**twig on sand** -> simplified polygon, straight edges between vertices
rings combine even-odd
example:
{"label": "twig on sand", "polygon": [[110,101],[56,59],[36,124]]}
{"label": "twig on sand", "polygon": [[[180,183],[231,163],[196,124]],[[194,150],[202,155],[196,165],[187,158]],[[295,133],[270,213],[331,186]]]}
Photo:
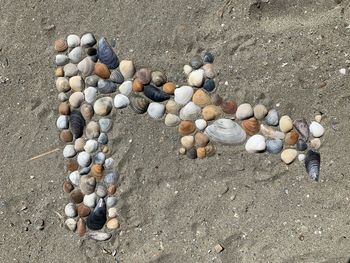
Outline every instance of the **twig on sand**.
{"label": "twig on sand", "polygon": [[51,150],[41,154],[35,156],[27,160],[28,161],[36,160],[37,159],[45,156],[58,151],[61,149],[57,148],[52,150]]}

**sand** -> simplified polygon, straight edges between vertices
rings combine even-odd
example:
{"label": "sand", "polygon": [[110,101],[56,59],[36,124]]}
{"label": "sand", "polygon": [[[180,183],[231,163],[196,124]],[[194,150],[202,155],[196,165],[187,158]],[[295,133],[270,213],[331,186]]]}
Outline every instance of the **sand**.
{"label": "sand", "polygon": [[[350,240],[349,217],[349,150],[350,138],[348,132],[350,102],[349,73],[340,74],[339,69],[348,67],[349,61],[350,10],[348,1],[283,0],[257,1],[240,0],[216,1],[100,1],[18,1],[2,0],[0,4],[0,71],[1,139],[0,214],[0,262],[129,262],[309,262],[348,262]],[[176,154],[179,140],[176,130],[126,109],[114,114],[115,124],[110,138],[117,169],[121,175],[118,191],[120,198],[118,207],[121,229],[110,241],[103,243],[82,239],[65,229],[57,213],[62,214],[67,198],[61,186],[65,176],[61,151],[34,161],[25,161],[31,157],[64,145],[59,142],[55,122],[57,115],[57,92],[54,85],[53,41],[58,37],[64,37],[71,33],[81,34],[91,30],[99,37],[115,38],[119,57],[134,60],[137,66],[145,66],[166,71],[169,78],[180,84],[186,81],[181,67],[194,55],[210,49],[215,55],[215,66],[218,72],[219,93],[240,103],[263,103],[271,107],[279,103],[278,111],[293,118],[304,117],[311,121],[315,110],[323,111],[326,131],[320,151],[322,160],[320,183],[311,181],[298,161],[288,166],[281,163],[278,156],[266,154],[248,154],[242,146],[232,147],[218,146],[218,155],[204,160],[191,160]],[[44,230],[38,230],[36,220],[44,220]],[[224,249],[220,254],[214,251],[215,244],[220,244]],[[117,250],[116,258],[110,254]]]}

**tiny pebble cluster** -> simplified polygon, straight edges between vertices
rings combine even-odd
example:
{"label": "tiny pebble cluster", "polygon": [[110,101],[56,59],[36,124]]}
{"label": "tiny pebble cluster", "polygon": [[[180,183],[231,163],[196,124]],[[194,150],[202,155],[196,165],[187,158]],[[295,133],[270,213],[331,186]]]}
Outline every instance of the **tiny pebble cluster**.
{"label": "tiny pebble cluster", "polygon": [[293,120],[287,115],[281,116],[275,108],[269,109],[261,104],[253,105],[246,103],[238,105],[233,99],[223,99],[216,91],[214,56],[209,52],[193,57],[183,70],[187,77],[187,83],[180,86],[169,80],[164,72],[147,68],[136,69],[132,60],[119,60],[113,48],[104,37],[97,41],[93,33],[85,33],[80,37],[73,34],[64,39],[57,39],[54,44],[54,48],[57,53],[55,59],[56,68],[55,72],[59,103],[58,108],[59,116],[56,123],[59,133],[59,139],[66,144],[63,151],[65,165],[68,175],[63,184],[63,189],[69,196],[70,201],[65,207],[66,225],[69,230],[76,231],[78,235],[83,236],[87,233],[90,238],[101,241],[111,238],[111,232],[119,227],[116,190],[119,173],[114,169],[114,161],[110,156],[110,150],[108,144],[108,132],[112,129],[113,123],[111,116],[112,111],[129,107],[137,114],[148,114],[151,119],[162,119],[167,127],[176,127],[181,138],[179,153],[191,159],[201,159],[215,155],[217,144],[232,145],[245,144],[245,148],[248,153],[256,153],[267,152],[271,154],[279,154],[282,161],[286,164],[290,164],[296,159],[304,163],[309,177],[317,181],[319,179],[320,157],[318,150],[321,146],[321,139],[325,131],[321,124],[322,114],[317,111],[314,122],[308,123],[303,117]]}

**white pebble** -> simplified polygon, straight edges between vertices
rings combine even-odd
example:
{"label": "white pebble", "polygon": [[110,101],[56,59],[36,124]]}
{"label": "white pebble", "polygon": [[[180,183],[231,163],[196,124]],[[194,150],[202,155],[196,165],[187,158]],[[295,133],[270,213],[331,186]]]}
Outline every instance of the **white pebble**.
{"label": "white pebble", "polygon": [[67,217],[75,217],[77,214],[75,206],[73,203],[69,203],[66,205],[64,210]]}
{"label": "white pebble", "polygon": [[312,137],[318,138],[322,136],[323,136],[323,135],[325,131],[323,127],[320,123],[313,121],[312,122],[309,127],[310,133],[314,136]]}
{"label": "white pebble", "polygon": [[346,69],[344,68],[342,68],[339,70],[340,74],[345,75],[346,73]]}
{"label": "white pebble", "polygon": [[126,96],[129,96],[131,94],[132,90],[132,82],[128,80],[129,81],[124,81],[119,87],[119,89],[120,93]]}
{"label": "white pebble", "polygon": [[75,156],[76,155],[76,151],[75,150],[74,145],[66,145],[64,149],[63,150],[63,156],[66,158],[71,158]]}
{"label": "white pebble", "polygon": [[71,174],[70,172],[69,179],[73,185],[78,186],[80,183],[80,175],[79,171],[73,171]]}
{"label": "white pebble", "polygon": [[207,126],[207,122],[203,119],[197,119],[195,122],[195,124],[198,130],[204,130]]}
{"label": "white pebble", "polygon": [[84,149],[87,153],[91,153],[95,152],[98,148],[98,142],[96,140],[90,139],[85,143]]}
{"label": "white pebble", "polygon": [[56,123],[58,129],[67,129],[68,127],[68,116],[64,115],[60,115],[57,120]]}
{"label": "white pebble", "polygon": [[108,209],[108,217],[111,218],[115,218],[117,215],[117,208],[116,207],[112,207]]}
{"label": "white pebble", "polygon": [[84,151],[83,151],[79,153],[77,159],[77,163],[78,161],[79,166],[83,167],[87,167],[89,166],[91,162],[91,158],[90,154]]}
{"label": "white pebble", "polygon": [[97,200],[97,195],[96,193],[92,193],[88,195],[85,195],[83,199],[83,203],[87,206],[91,208],[94,208],[96,206]]}
{"label": "white pebble", "polygon": [[254,135],[248,139],[245,146],[246,151],[250,153],[254,153],[264,151],[266,148],[266,144],[264,136],[260,135]]}
{"label": "white pebble", "polygon": [[106,159],[104,163],[104,168],[107,169],[111,169],[113,167],[114,163],[114,159],[110,157],[111,158]]}
{"label": "white pebble", "polygon": [[299,154],[298,156],[298,160],[301,162],[305,160],[305,154]]}

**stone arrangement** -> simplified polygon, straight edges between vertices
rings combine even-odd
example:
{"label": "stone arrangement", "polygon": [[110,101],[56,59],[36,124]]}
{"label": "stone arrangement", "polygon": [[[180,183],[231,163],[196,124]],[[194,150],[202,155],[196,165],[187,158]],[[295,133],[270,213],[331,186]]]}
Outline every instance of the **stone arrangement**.
{"label": "stone arrangement", "polygon": [[119,228],[116,191],[119,174],[113,168],[113,159],[109,156],[108,133],[113,126],[112,119],[108,117],[114,109],[118,110],[129,106],[137,114],[148,114],[151,119],[163,119],[166,126],[176,128],[181,137],[179,141],[181,145],[179,152],[191,159],[211,157],[216,153],[216,144],[233,145],[245,144],[245,148],[248,153],[257,153],[266,152],[279,155],[284,164],[290,164],[297,158],[304,163],[307,172],[313,180],[319,181],[320,157],[318,150],[322,144],[320,139],[325,131],[321,124],[322,114],[316,112],[315,119],[310,124],[303,118],[293,120],[287,115],[281,116],[276,109],[267,109],[263,104],[253,105],[246,103],[239,105],[233,100],[225,100],[216,93],[215,72],[213,64],[214,56],[208,52],[201,56],[196,56],[182,69],[187,76],[187,85],[179,86],[169,81],[164,72],[143,68],[136,70],[131,60],[119,60],[112,46],[102,37],[98,42],[92,33],[86,33],[80,37],[73,34],[64,39],[57,39],[53,45],[56,52],[55,65],[56,86],[60,103],[58,107],[59,116],[56,123],[60,140],[66,144],[63,150],[65,166],[69,174],[63,184],[63,189],[69,196],[70,202],[65,206],[66,226],[81,236],[87,234],[90,238],[101,241],[109,239],[113,231]]}

